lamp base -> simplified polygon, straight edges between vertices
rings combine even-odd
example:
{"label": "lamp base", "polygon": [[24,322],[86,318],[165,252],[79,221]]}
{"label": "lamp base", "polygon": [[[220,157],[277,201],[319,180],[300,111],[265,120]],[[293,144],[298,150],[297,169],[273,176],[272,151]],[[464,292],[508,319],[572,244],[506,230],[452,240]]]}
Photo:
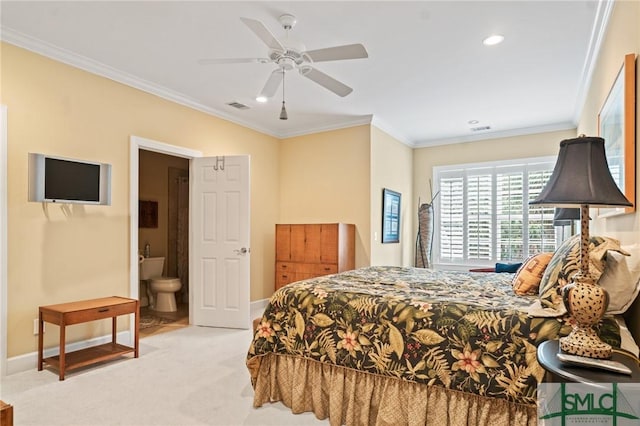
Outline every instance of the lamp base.
{"label": "lamp base", "polygon": [[593,358],[604,359],[611,357],[612,349],[610,345],[601,341],[593,327],[597,325],[607,309],[609,298],[607,292],[602,288],[596,285],[591,275],[576,274],[573,278],[573,282],[563,287],[563,303],[576,322],[572,332],[567,336],[560,339],[560,348],[566,353]]}
{"label": "lamp base", "polygon": [[560,348],[563,352],[580,356],[590,357],[588,358],[607,359],[612,357],[612,348],[609,344],[602,342],[594,330],[590,328],[585,328],[578,325],[574,329],[568,336],[560,338]]}

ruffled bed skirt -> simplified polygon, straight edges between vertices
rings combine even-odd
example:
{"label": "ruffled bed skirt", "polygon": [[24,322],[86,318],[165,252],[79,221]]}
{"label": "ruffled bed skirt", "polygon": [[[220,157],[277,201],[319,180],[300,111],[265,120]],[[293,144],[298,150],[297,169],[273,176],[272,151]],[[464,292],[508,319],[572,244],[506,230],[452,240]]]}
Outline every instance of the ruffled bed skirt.
{"label": "ruffled bed skirt", "polygon": [[527,405],[450,390],[439,387],[403,381],[395,378],[385,377],[287,355],[270,353],[252,358],[247,362],[255,392],[253,405],[258,408],[267,402],[280,401],[295,413],[312,412],[320,419],[329,418],[331,425],[439,425],[488,425],[492,426],[537,425],[537,409],[535,405]]}

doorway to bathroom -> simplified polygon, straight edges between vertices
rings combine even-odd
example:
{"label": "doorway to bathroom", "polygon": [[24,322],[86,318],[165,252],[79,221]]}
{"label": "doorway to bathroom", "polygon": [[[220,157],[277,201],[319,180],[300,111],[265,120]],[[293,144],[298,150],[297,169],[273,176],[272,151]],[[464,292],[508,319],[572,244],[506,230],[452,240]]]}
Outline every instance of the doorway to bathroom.
{"label": "doorway to bathroom", "polygon": [[[161,222],[160,207],[151,200],[144,200],[140,195],[140,155],[147,151],[187,160],[189,164],[189,220],[188,289],[186,294],[188,298],[188,325],[247,329],[251,326],[250,305],[250,157],[246,155],[204,157],[201,152],[131,135],[130,142],[129,204],[130,209],[130,297],[139,299],[143,297],[140,290],[141,273],[151,277],[166,273],[163,257],[140,263],[140,253],[145,251],[147,240],[140,240],[139,220],[155,222],[155,209],[159,226]],[[158,287],[153,281],[173,287],[176,283],[170,278],[168,283],[163,278],[149,281],[151,288]],[[157,268],[158,260],[163,262],[159,270],[143,271],[143,265]],[[154,243],[149,241],[149,256],[155,256]],[[141,200],[151,202],[145,205],[143,213],[139,212]],[[129,328],[131,337],[136,331],[132,321]],[[167,305],[167,297],[162,304]]]}
{"label": "doorway to bathroom", "polygon": [[[154,262],[158,265],[153,275],[159,274],[163,280],[175,279],[179,290],[161,295],[152,288],[151,279],[141,279],[139,292],[141,308],[140,337],[171,331],[189,325],[189,159],[147,150],[139,150],[138,190],[139,204],[138,227],[138,237],[139,253],[143,256],[141,267]],[[168,303],[163,303],[162,297],[170,299]]]}

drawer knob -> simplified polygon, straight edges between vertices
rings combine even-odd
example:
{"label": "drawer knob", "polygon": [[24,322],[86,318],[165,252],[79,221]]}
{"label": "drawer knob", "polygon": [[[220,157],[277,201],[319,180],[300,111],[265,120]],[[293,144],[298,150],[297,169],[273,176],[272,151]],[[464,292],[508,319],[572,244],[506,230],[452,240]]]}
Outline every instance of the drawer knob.
{"label": "drawer knob", "polygon": [[97,311],[101,313],[104,312],[108,312],[109,310],[109,308],[102,308]]}

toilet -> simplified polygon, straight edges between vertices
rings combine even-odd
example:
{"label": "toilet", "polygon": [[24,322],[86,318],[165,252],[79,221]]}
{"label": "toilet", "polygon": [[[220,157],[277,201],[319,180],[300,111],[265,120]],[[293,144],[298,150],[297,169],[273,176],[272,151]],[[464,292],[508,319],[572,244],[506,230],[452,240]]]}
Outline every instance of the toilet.
{"label": "toilet", "polygon": [[[164,266],[164,257],[151,257],[144,258],[140,265],[140,270],[139,279],[148,281],[148,290],[151,294],[149,300],[152,309],[159,312],[177,312],[177,306],[175,293],[181,289],[182,285],[179,278],[171,277],[163,277],[162,274]],[[155,304],[152,297],[152,296],[155,296]]]}

